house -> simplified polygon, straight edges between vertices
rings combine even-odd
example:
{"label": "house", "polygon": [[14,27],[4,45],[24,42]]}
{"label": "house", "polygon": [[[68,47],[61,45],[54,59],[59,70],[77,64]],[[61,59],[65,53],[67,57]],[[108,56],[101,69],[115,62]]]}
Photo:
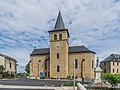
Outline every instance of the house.
{"label": "house", "polygon": [[8,72],[16,74],[17,70],[17,63],[16,65],[17,61],[15,59],[9,56],[2,54],[0,54],[0,66],[1,64],[4,68],[5,69],[4,72]]}
{"label": "house", "polygon": [[120,55],[118,54],[112,54],[109,56],[101,62],[100,61],[100,66],[104,73],[112,73],[110,74],[120,73]]}

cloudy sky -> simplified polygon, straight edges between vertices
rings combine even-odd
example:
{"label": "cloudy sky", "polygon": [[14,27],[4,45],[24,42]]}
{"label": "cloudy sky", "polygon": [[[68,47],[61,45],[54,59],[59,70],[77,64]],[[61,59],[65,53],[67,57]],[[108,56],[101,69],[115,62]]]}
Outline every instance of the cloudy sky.
{"label": "cloudy sky", "polygon": [[27,63],[29,60],[29,55],[35,46],[38,48],[49,47],[49,35],[48,31],[53,29],[59,10],[61,11],[65,25],[66,28],[68,28],[70,35],[70,44],[71,46],[76,45],[84,45],[90,49],[91,50],[96,52],[96,57],[99,57],[101,61],[112,53],[119,54],[120,54],[120,0],[0,0],[0,53],[2,53],[10,56],[14,58],[18,61],[18,72],[22,72],[24,71],[24,67]]}

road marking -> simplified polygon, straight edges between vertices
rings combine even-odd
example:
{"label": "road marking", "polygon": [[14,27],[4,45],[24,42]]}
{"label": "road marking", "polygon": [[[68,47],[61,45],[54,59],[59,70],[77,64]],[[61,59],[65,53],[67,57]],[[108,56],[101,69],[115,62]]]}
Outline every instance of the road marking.
{"label": "road marking", "polygon": [[62,84],[61,86],[62,88],[64,84]]}
{"label": "road marking", "polygon": [[49,85],[53,87],[54,87],[54,85],[48,84],[47,84],[43,87],[47,87]]}

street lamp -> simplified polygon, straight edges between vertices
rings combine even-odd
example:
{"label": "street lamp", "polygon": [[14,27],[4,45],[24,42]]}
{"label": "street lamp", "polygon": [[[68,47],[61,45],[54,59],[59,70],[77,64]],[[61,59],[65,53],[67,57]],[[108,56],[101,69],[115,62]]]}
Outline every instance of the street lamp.
{"label": "street lamp", "polygon": [[74,90],[75,90],[75,59],[73,63],[73,64],[74,76]]}

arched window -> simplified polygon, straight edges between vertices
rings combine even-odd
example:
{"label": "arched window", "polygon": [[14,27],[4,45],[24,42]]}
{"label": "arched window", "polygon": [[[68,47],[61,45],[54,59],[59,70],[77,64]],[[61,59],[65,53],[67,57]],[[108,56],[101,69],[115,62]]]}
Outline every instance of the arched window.
{"label": "arched window", "polygon": [[10,69],[11,67],[11,61],[10,63]]}
{"label": "arched window", "polygon": [[92,61],[92,68],[94,68],[94,61]]}
{"label": "arched window", "polygon": [[47,60],[45,60],[45,71],[47,68]]}
{"label": "arched window", "polygon": [[113,68],[113,72],[114,74],[114,70]]}
{"label": "arched window", "polygon": [[57,66],[57,72],[60,72],[60,66]]}
{"label": "arched window", "polygon": [[75,68],[79,67],[78,66],[78,61],[79,60],[75,59]]}
{"label": "arched window", "polygon": [[59,40],[62,40],[62,34],[59,34]]}
{"label": "arched window", "polygon": [[57,53],[57,57],[59,60],[59,53]]}
{"label": "arched window", "polygon": [[54,40],[57,40],[57,35],[55,33],[54,38]]}

